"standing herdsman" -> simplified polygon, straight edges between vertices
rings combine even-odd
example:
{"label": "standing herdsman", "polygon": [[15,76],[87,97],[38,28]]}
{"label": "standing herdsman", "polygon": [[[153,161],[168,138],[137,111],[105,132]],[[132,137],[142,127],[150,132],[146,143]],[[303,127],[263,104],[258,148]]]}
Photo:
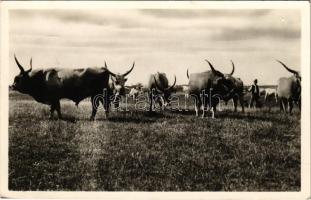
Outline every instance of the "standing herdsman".
{"label": "standing herdsman", "polygon": [[259,99],[260,95],[259,86],[257,85],[258,81],[256,78],[253,83],[255,83],[249,88],[249,92],[253,93],[252,94],[251,99],[250,105],[249,103],[249,108],[253,107],[253,103],[255,102],[255,107],[258,107],[259,105]]}

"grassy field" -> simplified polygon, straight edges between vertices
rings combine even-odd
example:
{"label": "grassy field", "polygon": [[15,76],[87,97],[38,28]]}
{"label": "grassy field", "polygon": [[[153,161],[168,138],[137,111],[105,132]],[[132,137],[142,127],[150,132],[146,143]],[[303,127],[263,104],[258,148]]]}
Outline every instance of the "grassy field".
{"label": "grassy field", "polygon": [[132,191],[300,191],[300,114],[296,107],[292,116],[280,113],[278,107],[274,107],[270,113],[265,109],[255,111],[246,109],[246,113],[234,113],[231,108],[218,112],[215,119],[207,118],[203,119],[194,117],[194,112],[163,111],[152,114],[131,109],[127,112],[112,112],[108,121],[105,119],[103,111],[99,110],[96,121],[88,121],[92,108],[89,102],[83,102],[77,107],[70,101],[61,101],[62,110],[65,120],[49,120],[49,107],[38,103],[25,96],[10,92],[9,125],[9,190],[37,190]]}

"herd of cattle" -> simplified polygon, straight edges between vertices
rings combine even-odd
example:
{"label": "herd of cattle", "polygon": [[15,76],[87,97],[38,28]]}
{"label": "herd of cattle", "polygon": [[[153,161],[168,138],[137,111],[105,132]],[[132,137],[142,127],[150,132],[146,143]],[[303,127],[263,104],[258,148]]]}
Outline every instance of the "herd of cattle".
{"label": "herd of cattle", "polygon": [[[50,105],[50,117],[53,118],[54,111],[57,110],[58,118],[62,118],[60,104],[60,99],[65,98],[74,101],[76,105],[85,98],[91,97],[92,107],[92,113],[90,119],[94,121],[99,102],[103,104],[107,117],[109,110],[110,103],[117,104],[117,99],[125,95],[125,84],[127,80],[126,76],[131,73],[135,65],[135,61],[128,71],[123,74],[111,72],[108,68],[106,62],[104,67],[81,68],[77,69],[55,68],[36,69],[32,70],[32,58],[30,61],[30,69],[26,70],[13,55],[20,72],[15,78],[13,84],[9,88],[31,96],[38,102],[45,104]],[[206,115],[206,107],[211,108],[213,118],[216,111],[216,107],[220,99],[226,102],[232,99],[234,106],[234,110],[237,111],[237,103],[239,102],[244,113],[244,100],[245,88],[241,79],[233,76],[236,67],[232,61],[232,71],[227,74],[218,71],[208,60],[204,60],[208,63],[210,70],[199,73],[186,73],[189,80],[188,85],[183,87],[186,98],[193,97],[195,100],[195,105],[196,117],[202,109],[202,118]],[[279,78],[276,89],[264,89],[265,101],[272,98],[279,102],[281,111],[288,112],[288,107],[291,114],[294,103],[301,107],[301,76],[299,72],[291,69],[279,60],[278,62],[293,75],[289,77],[283,77]],[[170,85],[165,73],[158,73],[149,75],[148,85],[143,90],[148,93],[149,99],[149,111],[152,111],[155,104],[157,103],[162,107],[170,106],[170,101],[176,82],[176,75],[172,85]],[[141,88],[133,88],[129,94],[135,97],[141,92]],[[106,98],[95,98],[99,95],[103,95],[103,92]]]}

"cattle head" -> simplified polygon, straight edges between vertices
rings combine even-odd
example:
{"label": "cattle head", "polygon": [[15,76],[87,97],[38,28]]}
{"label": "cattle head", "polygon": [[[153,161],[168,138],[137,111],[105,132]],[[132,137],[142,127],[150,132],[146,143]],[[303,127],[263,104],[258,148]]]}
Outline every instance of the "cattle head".
{"label": "cattle head", "polygon": [[232,60],[231,61],[232,65],[232,69],[231,73],[227,74],[224,74],[224,79],[225,77],[224,83],[229,90],[235,89],[234,86],[235,88],[235,84],[236,78],[232,76],[235,70],[235,66]]}
{"label": "cattle head", "polygon": [[233,74],[235,70],[235,66],[232,60],[231,61],[232,65],[232,69],[231,73],[223,75],[227,78],[228,77],[232,77]]}
{"label": "cattle head", "polygon": [[207,60],[205,60],[209,65],[214,76],[214,78],[212,80],[212,88],[213,88],[218,91],[228,90],[227,89],[227,88],[225,84],[226,78],[225,80],[225,75],[221,72],[215,69],[213,65]]}
{"label": "cattle head", "polygon": [[170,97],[173,91],[173,89],[176,83],[176,76],[174,76],[174,82],[172,86],[168,86],[167,88],[164,88],[159,85],[162,85],[158,83],[155,76],[153,76],[155,84],[158,90],[160,90],[161,93],[163,93],[164,102],[164,106],[167,106],[170,102]]}
{"label": "cattle head", "polygon": [[106,62],[105,61],[105,66],[106,70],[110,73],[111,77],[112,85],[113,92],[116,97],[117,99],[117,97],[125,95],[125,84],[127,80],[126,76],[133,70],[135,63],[135,61],[133,64],[130,70],[123,74],[119,74],[119,73],[116,74],[110,71],[107,66]]}
{"label": "cattle head", "polygon": [[11,89],[16,90],[23,93],[27,92],[29,88],[30,80],[29,74],[32,70],[32,58],[30,61],[30,69],[29,69],[25,71],[22,65],[20,64],[15,55],[14,56],[15,60],[17,65],[20,70],[20,73],[16,76],[15,76],[13,85],[10,86]]}
{"label": "cattle head", "polygon": [[295,70],[291,69],[288,67],[282,62],[278,60],[277,60],[285,69],[293,74],[296,79],[300,82],[301,81],[301,77],[300,72],[299,72]]}
{"label": "cattle head", "polygon": [[301,97],[301,77],[300,72],[299,72],[295,70],[291,69],[288,67],[282,62],[278,60],[277,60],[285,69],[293,74],[294,81],[296,81],[297,85],[297,87],[295,91],[294,98],[296,100],[300,99]]}

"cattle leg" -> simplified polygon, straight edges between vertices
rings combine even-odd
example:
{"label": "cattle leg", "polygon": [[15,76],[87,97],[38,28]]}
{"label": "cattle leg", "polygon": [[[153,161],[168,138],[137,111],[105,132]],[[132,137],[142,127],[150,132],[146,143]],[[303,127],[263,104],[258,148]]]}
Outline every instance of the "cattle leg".
{"label": "cattle leg", "polygon": [[238,100],[236,96],[234,97],[233,97],[234,111],[235,112],[237,112],[237,102]]}
{"label": "cattle leg", "polygon": [[214,104],[212,107],[212,117],[214,120],[216,111],[217,104]]}
{"label": "cattle leg", "polygon": [[[199,112],[201,105],[201,101],[200,100],[196,100],[195,104],[195,108],[196,116],[197,118],[199,116]],[[204,110],[203,108],[203,112],[204,114]]]}
{"label": "cattle leg", "polygon": [[149,94],[150,103],[149,112],[152,112],[153,96],[151,91]]}
{"label": "cattle leg", "polygon": [[205,115],[206,111],[208,102],[204,99],[204,96],[203,98],[203,102],[201,102],[202,112],[202,118],[204,118],[206,114]]}
{"label": "cattle leg", "polygon": [[280,111],[283,112],[284,111],[283,104],[283,99],[279,99]]}
{"label": "cattle leg", "polygon": [[268,110],[270,113],[272,105],[271,104],[269,101],[267,104],[266,102],[266,106],[268,103]]}
{"label": "cattle leg", "polygon": [[162,103],[160,99],[158,102],[160,109],[161,110],[163,110],[162,106],[164,105]]}
{"label": "cattle leg", "polygon": [[299,98],[298,102],[298,106],[300,111],[301,111],[301,100]]}
{"label": "cattle leg", "polygon": [[207,110],[207,106],[209,106],[208,109],[208,111],[211,110],[212,103],[213,99],[212,99],[213,97],[209,95],[208,94],[207,96],[208,92],[206,89],[205,92],[204,90],[200,99],[200,101],[204,101],[202,102],[201,102],[203,114],[202,112],[202,118],[204,118],[206,114],[205,114]]}
{"label": "cattle leg", "polygon": [[292,114],[293,104],[293,100],[289,100],[288,102],[289,106],[289,113]]}
{"label": "cattle leg", "polygon": [[189,94],[186,94],[184,95],[185,101],[187,103],[189,98]]}
{"label": "cattle leg", "polygon": [[164,100],[162,96],[160,96],[158,100],[158,103],[160,107],[160,110],[163,111],[165,109],[164,104]]}
{"label": "cattle leg", "polygon": [[52,103],[50,109],[50,119],[53,119],[53,117],[55,109],[55,105],[56,104]]}
{"label": "cattle leg", "polygon": [[[104,101],[104,99],[100,99],[100,101],[103,105],[105,112],[106,119],[108,119],[109,115],[110,100],[110,99],[108,96],[107,99],[106,97]],[[117,105],[119,108],[119,103]]]}
{"label": "cattle leg", "polygon": [[286,114],[288,110],[288,103],[287,99],[283,98],[282,101],[283,109],[285,112]]}
{"label": "cattle leg", "polygon": [[[115,108],[118,110],[120,109],[119,100],[119,99],[113,102]],[[103,105],[104,105],[104,104],[103,103]]]}
{"label": "cattle leg", "polygon": [[274,96],[276,104],[278,101],[278,95],[276,94]]}
{"label": "cattle leg", "polygon": [[107,119],[109,115],[109,110],[110,104],[109,99],[107,102],[106,100],[105,109],[105,113]]}
{"label": "cattle leg", "polygon": [[92,113],[90,119],[90,120],[94,121],[92,120],[95,120],[95,116],[97,112],[97,109],[99,104],[98,99],[95,98],[95,96],[91,96],[92,111]]}
{"label": "cattle leg", "polygon": [[266,94],[268,93],[266,93],[263,100],[265,108],[266,107],[267,107],[269,112],[270,112],[270,108],[271,110],[270,105],[270,99],[268,95]]}
{"label": "cattle leg", "polygon": [[196,117],[200,116],[199,115],[198,110],[198,103],[196,101],[195,106]]}
{"label": "cattle leg", "polygon": [[244,107],[244,98],[241,94],[241,96],[239,96],[239,101],[242,108],[242,112],[244,113],[245,112]]}
{"label": "cattle leg", "polygon": [[55,101],[55,108],[57,112],[59,120],[60,119],[62,119],[61,111],[60,106],[60,102],[59,99],[56,103]]}

